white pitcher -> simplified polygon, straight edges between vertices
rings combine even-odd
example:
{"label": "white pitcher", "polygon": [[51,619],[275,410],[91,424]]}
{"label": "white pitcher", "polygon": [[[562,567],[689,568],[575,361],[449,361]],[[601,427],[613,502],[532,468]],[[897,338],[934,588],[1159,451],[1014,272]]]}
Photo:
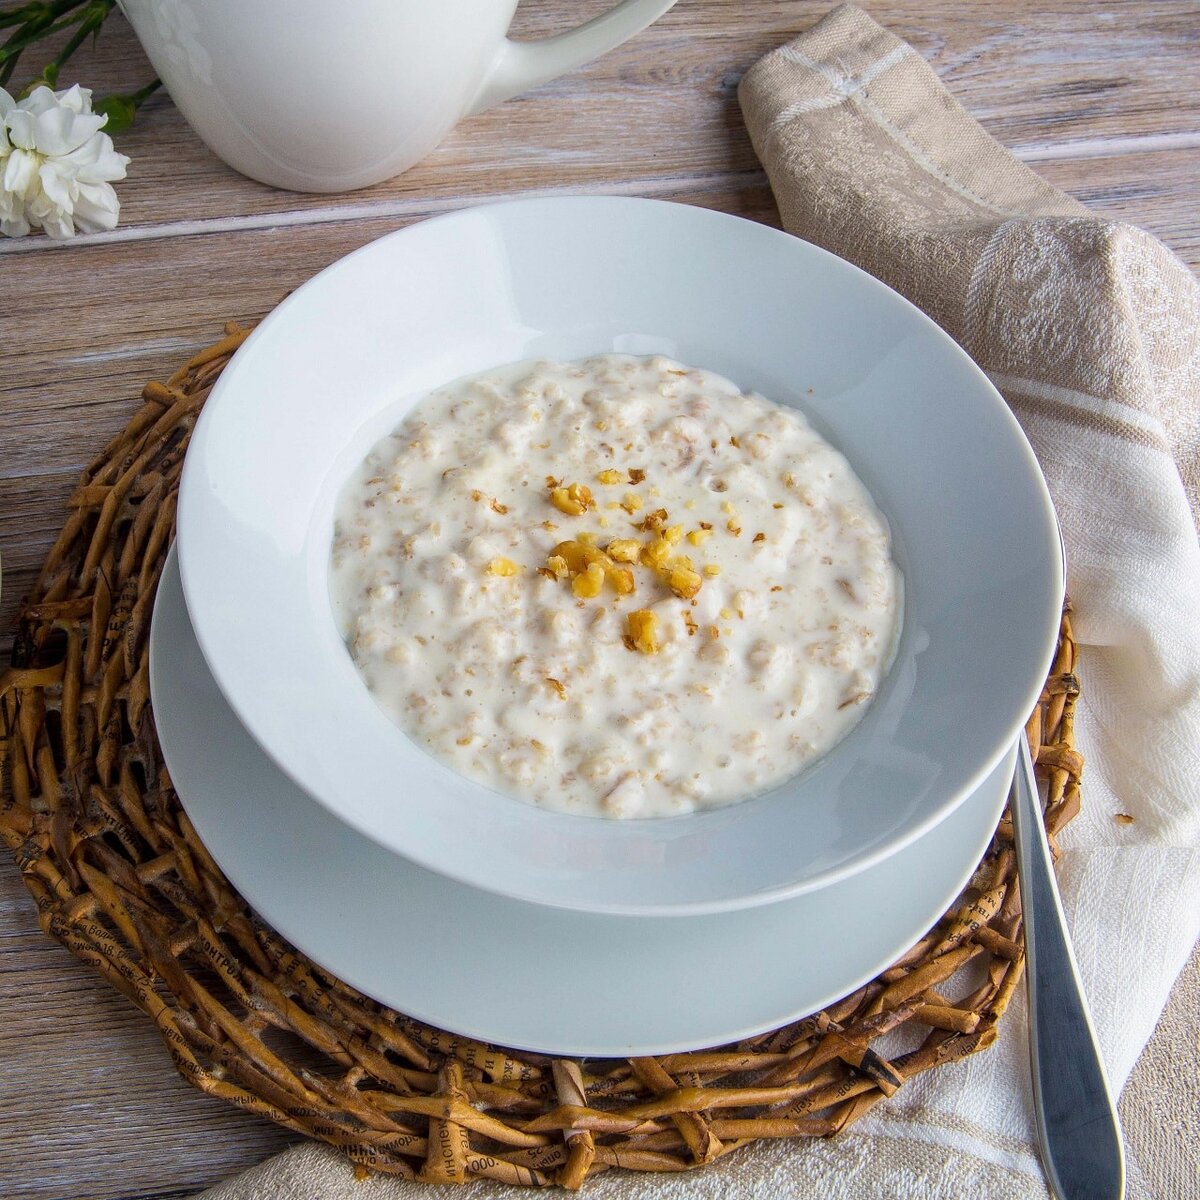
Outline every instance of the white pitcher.
{"label": "white pitcher", "polygon": [[459,120],[568,71],[623,43],[671,7],[675,0],[624,0],[606,13],[564,34],[534,42],[515,42],[505,37],[518,0],[119,0],[169,94],[199,136],[231,167],[262,182],[297,191],[331,192],[363,187],[400,173],[430,152]]}

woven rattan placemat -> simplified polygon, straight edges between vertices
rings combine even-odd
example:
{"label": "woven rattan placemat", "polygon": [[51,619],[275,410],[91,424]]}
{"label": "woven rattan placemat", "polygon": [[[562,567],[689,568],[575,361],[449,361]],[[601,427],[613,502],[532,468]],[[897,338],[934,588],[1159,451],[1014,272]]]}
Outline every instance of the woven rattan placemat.
{"label": "woven rattan placemat", "polygon": [[[0,832],[15,855],[45,931],[102,974],[153,1020],[183,1078],[206,1092],[338,1147],[364,1169],[442,1182],[484,1177],[516,1183],[575,1186],[602,1170],[675,1171],[704,1164],[754,1139],[823,1137],[840,1131],[918,1074],[988,1047],[1020,977],[1023,954],[1010,825],[1004,819],[960,904],[888,971],[822,1013],[725,1048],[636,1060],[562,1060],[470,1042],[388,1010],[321,970],[262,923],[223,877],[180,808],[158,750],[148,684],[148,635],[154,594],[173,533],[178,481],[191,430],[210,389],[248,331],[230,325],[224,338],[186,364],[165,384],[147,384],[142,409],[87,470],[69,502],[67,520],[20,615],[11,666],[0,679]],[[1073,744],[1075,643],[1065,614],[1055,666],[1028,728],[1039,773],[1048,786],[1047,828],[1052,834],[1078,812],[1081,759]],[[917,1048],[887,1060],[874,1046],[900,1025],[919,1032]],[[969,962],[979,984],[954,1003],[944,996]]]}

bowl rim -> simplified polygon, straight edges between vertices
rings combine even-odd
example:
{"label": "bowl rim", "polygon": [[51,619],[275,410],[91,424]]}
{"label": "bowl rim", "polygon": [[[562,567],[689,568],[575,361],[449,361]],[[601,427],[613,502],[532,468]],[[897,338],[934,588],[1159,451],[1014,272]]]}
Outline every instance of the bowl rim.
{"label": "bowl rim", "polygon": [[[660,200],[590,196],[514,199],[438,215],[385,235],[337,260],[292,292],[250,335],[218,381],[195,427],[181,482],[178,513],[181,573],[189,610],[204,657],[234,711],[264,751],[303,790],[358,831],[423,866],[461,882],[529,902],[601,914],[640,915],[695,915],[766,903],[819,888],[870,867],[923,835],[977,788],[1012,745],[1038,698],[1054,651],[1063,591],[1061,570],[1048,581],[1048,592],[1057,597],[1051,614],[1048,602],[1037,658],[1039,665],[1021,694],[1020,710],[991,741],[989,750],[944,799],[886,843],[806,876],[737,895],[666,900],[578,899],[560,890],[550,893],[524,877],[480,879],[470,863],[461,865],[406,841],[402,846],[299,768],[275,740],[220,643],[218,623],[208,623],[210,589],[202,579],[204,564],[188,552],[195,544],[189,533],[204,510],[204,483],[200,465],[208,434],[237,394],[239,379],[258,351],[314,294],[367,261],[430,231],[482,215],[503,221],[516,214],[566,213],[581,223],[601,210],[626,214],[655,213],[732,229],[749,227],[785,254],[816,255],[871,290],[966,372],[975,386],[977,400],[986,399],[994,408],[992,416],[1006,420],[1011,449],[1023,460],[1043,514],[1046,537],[1058,538],[1053,506],[1031,447],[1011,411],[985,374],[937,324],[891,288],[837,256],[783,232],[739,217]],[[654,822],[609,822],[565,814],[553,814],[525,805],[544,816],[592,825],[624,826]],[[675,822],[703,820],[712,813],[658,820]],[[752,800],[712,812],[729,813],[756,802]]]}

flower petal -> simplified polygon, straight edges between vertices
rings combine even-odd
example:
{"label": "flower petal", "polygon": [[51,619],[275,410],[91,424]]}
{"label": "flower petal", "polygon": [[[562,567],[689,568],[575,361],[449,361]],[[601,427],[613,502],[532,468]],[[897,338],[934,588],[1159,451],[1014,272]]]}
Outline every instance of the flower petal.
{"label": "flower petal", "polygon": [[78,186],[70,174],[60,171],[53,162],[43,164],[39,171],[39,179],[43,190],[48,199],[56,206],[68,212],[72,211],[78,191]]}
{"label": "flower petal", "polygon": [[115,192],[108,183],[81,186],[74,207],[74,217],[80,229],[86,232],[94,232],[113,229],[118,221],[120,204]]}
{"label": "flower petal", "polygon": [[39,187],[27,198],[26,216],[32,225],[43,228],[50,237],[58,239],[69,237],[74,234],[74,225],[70,213],[59,208]]}
{"label": "flower petal", "polygon": [[11,222],[22,220],[24,215],[24,196],[19,196],[0,188],[0,220]]}
{"label": "flower petal", "polygon": [[65,155],[79,148],[103,126],[105,118],[97,114],[77,114],[66,108],[59,107],[39,115],[36,122],[36,135],[37,149],[42,153],[49,156]]}
{"label": "flower petal", "polygon": [[54,240],[64,240],[75,235],[75,227],[70,215],[54,211],[41,221],[41,226],[47,235]]}
{"label": "flower petal", "polygon": [[54,92],[48,87],[41,84],[17,104],[17,109],[37,115],[50,110],[57,106],[57,99]]}
{"label": "flower petal", "polygon": [[34,150],[36,142],[36,115],[18,106],[11,110],[7,116],[7,124],[12,145],[28,150]]}
{"label": "flower petal", "polygon": [[57,104],[70,109],[78,113],[92,113],[92,91],[75,84],[71,88],[54,93]]}
{"label": "flower petal", "polygon": [[6,160],[3,173],[0,177],[0,185],[4,190],[24,199],[30,191],[31,186],[36,186],[39,159],[35,152],[17,148]]}
{"label": "flower petal", "polygon": [[85,144],[69,154],[61,157],[57,161],[70,167],[81,181],[90,182],[114,181],[125,178],[127,166],[130,160],[127,156],[116,153],[111,140],[107,135],[101,133],[93,136]]}

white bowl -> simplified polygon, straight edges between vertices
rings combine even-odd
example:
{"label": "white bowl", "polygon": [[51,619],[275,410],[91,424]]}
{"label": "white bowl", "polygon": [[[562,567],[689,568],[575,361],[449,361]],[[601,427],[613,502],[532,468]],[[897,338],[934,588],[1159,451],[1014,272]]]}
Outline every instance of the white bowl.
{"label": "white bowl", "polygon": [[[523,201],[463,211],[393,233],[334,264],[290,297],[256,330],[223,374],[196,425],[181,485],[178,538],[185,595],[201,648],[220,687],[250,732],[284,771],[338,817],[379,843],[437,872],[494,892],[565,908],[624,914],[698,913],[758,904],[820,887],[876,863],[921,836],[981,784],[1013,742],[1037,698],[1054,648],[1063,584],[1053,509],[1032,451],[999,394],[952,340],[895,292],[831,254],[756,223],[690,207],[643,200],[583,198]],[[847,738],[801,776],[743,804],[683,817],[620,823],[541,810],[468,781],[415,745],[376,707],[335,628],[326,578],[338,488],[372,445],[432,388],[502,363],[539,357],[570,358],[612,352],[668,355],[799,408],[849,459],[892,524],[896,558],[905,575],[905,617],[895,662],[872,706]]]}

